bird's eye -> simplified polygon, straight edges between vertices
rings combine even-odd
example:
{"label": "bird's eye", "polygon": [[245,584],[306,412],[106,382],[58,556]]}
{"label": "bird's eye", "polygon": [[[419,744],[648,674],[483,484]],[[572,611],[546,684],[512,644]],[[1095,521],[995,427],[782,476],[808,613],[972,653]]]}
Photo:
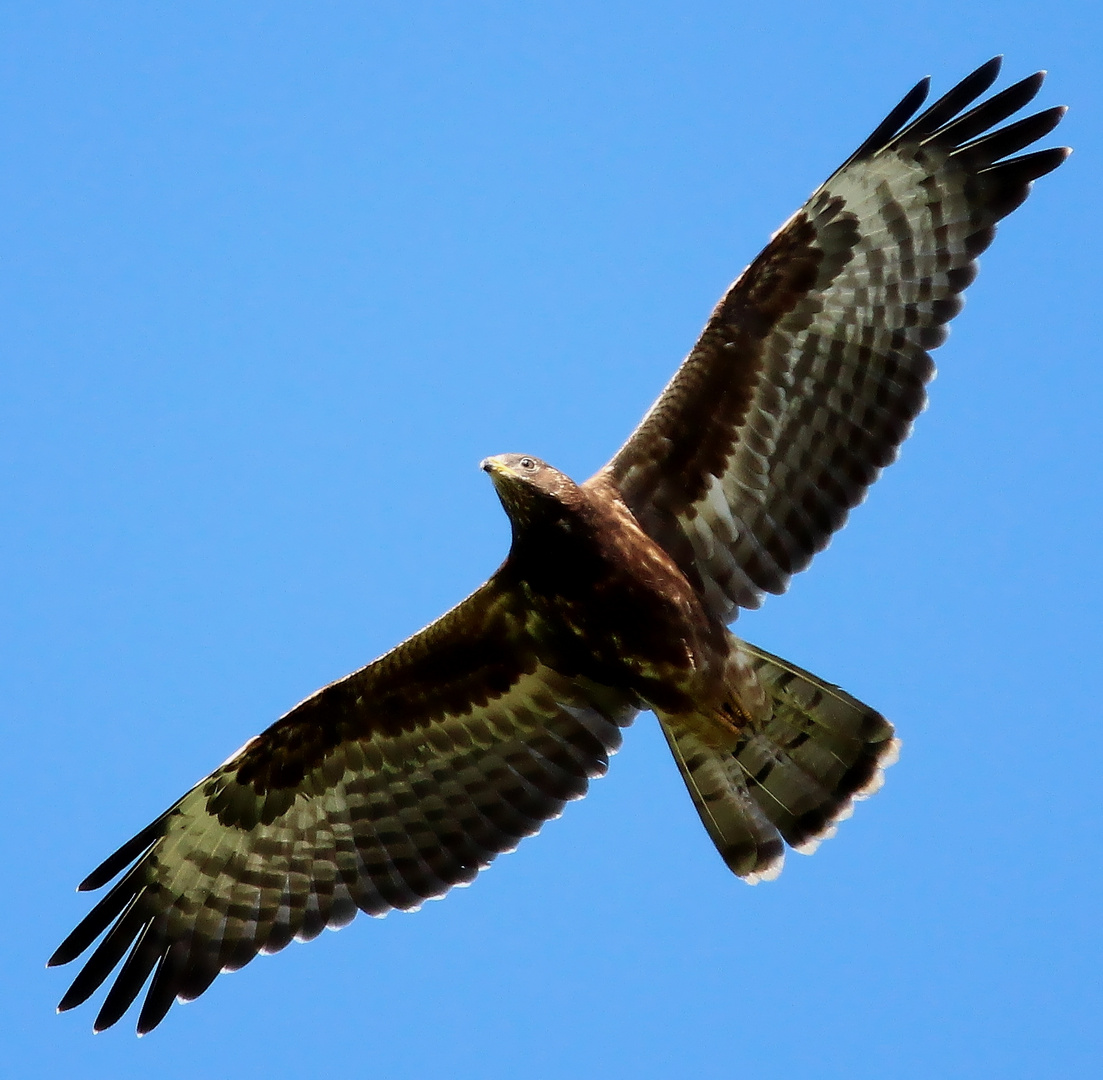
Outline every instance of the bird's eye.
{"label": "bird's eye", "polygon": [[520,467],[526,470],[533,470],[536,466],[534,459],[527,457],[521,458],[519,463]]}

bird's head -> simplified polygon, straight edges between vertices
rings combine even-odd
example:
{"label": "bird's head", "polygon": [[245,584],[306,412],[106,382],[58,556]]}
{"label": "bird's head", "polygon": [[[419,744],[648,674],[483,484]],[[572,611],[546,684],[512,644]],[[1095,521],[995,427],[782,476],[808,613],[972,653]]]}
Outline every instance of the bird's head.
{"label": "bird's head", "polygon": [[567,514],[579,498],[579,488],[571,479],[543,461],[530,455],[516,454],[504,454],[486,458],[480,463],[480,467],[489,474],[505,510],[516,526],[525,527],[540,519],[558,519]]}

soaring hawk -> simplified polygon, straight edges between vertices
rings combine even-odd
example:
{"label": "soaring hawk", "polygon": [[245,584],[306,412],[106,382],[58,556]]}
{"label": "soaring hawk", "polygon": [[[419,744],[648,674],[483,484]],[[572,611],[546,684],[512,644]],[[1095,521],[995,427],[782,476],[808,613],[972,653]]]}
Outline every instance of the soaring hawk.
{"label": "soaring hawk", "polygon": [[92,891],[120,878],[55,952],[50,964],[68,964],[103,936],[59,1004],[62,1011],[84,1002],[123,961],[94,1023],[97,1031],[117,1022],[153,974],[138,1020],[139,1033],[156,1027],[174,1001],[197,998],[219,973],[351,921],[356,914],[412,909],[466,881],[585,793],[640,709],[654,711],[705,827],[731,872],[752,882],[777,876],[787,846],[809,853],[878,783],[897,752],[892,727],[882,716],[838,688],[730,634],[726,624],[787,584],[828,542],[909,433],[934,370],[928,351],[941,344],[997,226],[1069,152],[1053,148],[1012,157],[1053,130],[1065,110],[1056,107],[997,128],[1036,96],[1044,76],[1034,75],[973,106],[995,81],[1001,63],[994,58],[914,119],[929,90],[921,81],[775,236],[720,300],[695,347],[639,426],[608,464],[581,485],[534,457],[508,454],[483,461],[512,525],[511,551],[488,582],[444,616],[379,659],[310,696],[246,745],[94,870],[79,888]]}

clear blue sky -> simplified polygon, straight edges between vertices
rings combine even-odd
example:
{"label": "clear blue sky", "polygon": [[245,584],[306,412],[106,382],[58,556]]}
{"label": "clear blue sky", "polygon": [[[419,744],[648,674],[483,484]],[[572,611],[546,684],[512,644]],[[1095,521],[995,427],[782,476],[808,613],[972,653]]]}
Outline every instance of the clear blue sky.
{"label": "clear blue sky", "polygon": [[[1098,328],[1103,25],[1097,2],[969,3],[668,3],[9,3],[0,3],[0,613],[4,746],[0,976],[0,1073],[24,1077],[519,1077],[990,1078],[1103,1075],[1100,1016],[1101,484],[1103,381]],[[1007,53],[1004,81],[1049,68],[1040,104],[1073,106],[1056,139],[1078,151],[1001,230],[939,363],[931,404],[902,455],[825,555],[738,631],[872,702],[897,723],[905,748],[884,789],[810,859],[792,856],[779,882],[750,889],[727,874],[700,826],[652,718],[643,716],[591,795],[467,888],[416,914],[369,920],[254,963],[135,1041],[132,1015],[106,1035],[91,1036],[92,1009],[53,1015],[71,969],[45,971],[44,960],[90,904],[72,889],[95,864],[245,740],[315,688],[376,656],[481,583],[506,552],[508,525],[477,462],[488,453],[528,450],[582,479],[607,460],[667,379],[728,280],[921,75],[943,89],[996,52]]]}

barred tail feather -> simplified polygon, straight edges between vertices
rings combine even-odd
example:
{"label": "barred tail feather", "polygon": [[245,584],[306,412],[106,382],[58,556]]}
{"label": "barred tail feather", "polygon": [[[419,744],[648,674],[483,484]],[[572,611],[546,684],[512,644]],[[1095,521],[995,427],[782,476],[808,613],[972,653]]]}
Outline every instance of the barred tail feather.
{"label": "barred tail feather", "polygon": [[660,724],[706,829],[731,871],[751,883],[774,878],[780,873],[786,845],[809,855],[822,840],[834,835],[837,822],[850,816],[854,801],[868,797],[881,787],[883,769],[895,762],[899,747],[891,724],[879,713],[832,685],[783,660],[753,646],[733,639],[737,669],[752,674],[765,705],[745,710],[753,716],[725,745],[682,718],[659,714]]}
{"label": "barred tail feather", "polygon": [[729,750],[718,750],[701,739],[697,733],[679,722],[677,718],[658,713],[660,724],[705,828],[721,856],[733,873],[753,884],[778,877],[784,860],[784,845],[778,831],[752,795],[747,781]]}

